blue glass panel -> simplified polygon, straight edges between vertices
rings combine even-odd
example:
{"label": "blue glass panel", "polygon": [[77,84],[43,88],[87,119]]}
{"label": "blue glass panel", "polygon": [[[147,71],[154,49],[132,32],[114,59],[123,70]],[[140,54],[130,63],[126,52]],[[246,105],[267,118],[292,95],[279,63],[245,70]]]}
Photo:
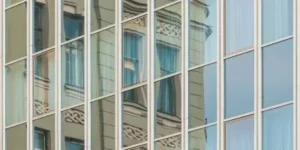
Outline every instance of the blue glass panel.
{"label": "blue glass panel", "polygon": [[262,89],[263,107],[267,107],[293,100],[293,40],[287,40],[282,42],[263,48],[262,55],[262,68],[263,66],[262,75]]}
{"label": "blue glass panel", "polygon": [[273,41],[293,34],[293,0],[262,0],[262,27],[263,43],[265,43]]}
{"label": "blue glass panel", "polygon": [[290,105],[270,110],[263,113],[263,150],[293,150],[293,105]]}
{"label": "blue glass panel", "polygon": [[226,136],[225,135],[226,145],[226,150],[254,150],[254,121],[253,117],[251,117],[241,120],[239,120],[227,123],[226,124],[226,132],[225,130]]}
{"label": "blue glass panel", "polygon": [[253,111],[254,104],[254,57],[253,52],[251,52],[238,56],[225,60],[225,117],[227,118],[232,117]]}
{"label": "blue glass panel", "polygon": [[207,128],[206,128],[194,131],[193,130],[190,134],[189,132],[189,149],[192,150],[217,150],[217,130],[216,126],[212,126]]}

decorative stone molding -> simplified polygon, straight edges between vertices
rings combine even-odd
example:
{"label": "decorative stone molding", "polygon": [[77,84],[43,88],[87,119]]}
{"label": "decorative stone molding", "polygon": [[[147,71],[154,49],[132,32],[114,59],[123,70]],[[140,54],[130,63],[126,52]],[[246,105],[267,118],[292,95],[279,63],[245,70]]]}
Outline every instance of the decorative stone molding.
{"label": "decorative stone molding", "polygon": [[159,144],[166,147],[176,148],[180,148],[181,146],[181,137],[179,136],[174,136],[176,137],[172,137],[160,140],[157,142]]}
{"label": "decorative stone molding", "polygon": [[46,103],[40,102],[42,101],[34,100],[34,114],[37,115],[41,115],[46,113],[49,112],[48,104]]}
{"label": "decorative stone molding", "polygon": [[128,124],[123,124],[123,132],[125,135],[127,137],[131,139],[137,140],[140,141],[147,141],[147,132],[146,132],[139,128]]}
{"label": "decorative stone molding", "polygon": [[84,112],[80,110],[72,108],[73,109],[69,109],[64,112],[65,116],[65,121],[69,123],[79,124],[80,125],[84,125],[84,120],[85,122],[84,116]]}
{"label": "decorative stone molding", "polygon": [[[146,26],[146,17],[142,17],[144,16],[137,18],[130,21],[129,22],[129,23],[141,25],[139,26]],[[124,18],[127,19],[132,17],[135,16],[129,13],[124,13],[125,17],[124,15]]]}
{"label": "decorative stone molding", "polygon": [[167,36],[170,37],[176,38],[177,39],[181,39],[181,27],[174,24],[173,24],[166,22],[165,22],[161,20],[157,20],[156,24],[156,28],[157,28],[156,32]]}

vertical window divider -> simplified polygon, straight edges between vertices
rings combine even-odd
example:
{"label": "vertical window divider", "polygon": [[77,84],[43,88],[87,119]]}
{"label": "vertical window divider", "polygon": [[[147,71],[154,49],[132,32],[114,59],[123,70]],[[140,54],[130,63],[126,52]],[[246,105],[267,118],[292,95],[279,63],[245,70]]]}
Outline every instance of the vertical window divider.
{"label": "vertical window divider", "polygon": [[262,150],[262,0],[255,0],[256,6],[255,4],[254,10],[255,8],[255,17],[256,17],[254,21],[255,23],[255,31],[254,38],[257,40],[254,40],[255,44],[254,42],[255,50],[254,48],[255,58],[255,74],[254,79],[255,77],[255,83],[254,87],[256,88],[254,92],[255,92],[255,96],[254,107],[255,105],[254,111],[255,109],[254,116],[254,131],[255,131],[254,135],[255,141],[254,139],[254,144],[256,144],[254,148],[257,150]]}
{"label": "vertical window divider", "polygon": [[155,27],[154,8],[154,4],[155,4],[154,0],[148,0],[148,5],[147,26],[147,51],[148,69],[147,73],[148,73],[147,77],[148,75],[147,85],[148,83],[147,91],[148,111],[147,109],[148,117],[148,144],[147,146],[148,150],[155,150],[153,140],[154,140],[155,128],[154,129],[155,123],[155,108],[154,89],[154,47],[155,49],[154,42],[154,34],[155,30],[154,25]]}
{"label": "vertical window divider", "polygon": [[91,139],[90,141],[91,133],[91,102],[90,104],[91,96],[90,88],[91,82],[90,76],[91,68],[90,70],[91,58],[90,54],[91,48],[90,36],[91,26],[90,22],[91,24],[90,2],[92,1],[88,0],[85,0],[85,13],[84,38],[84,84],[84,99],[85,104],[84,106],[85,112],[84,110],[85,117],[84,130],[85,148],[86,150],[90,150],[91,148]]}
{"label": "vertical window divider", "polygon": [[299,36],[299,32],[298,28],[300,27],[299,22],[299,18],[300,16],[297,8],[300,8],[300,2],[299,4],[298,0],[293,0],[293,41],[293,79],[293,94],[294,100],[293,98],[294,103],[293,108],[294,119],[293,128],[294,126],[293,144],[294,150],[300,149],[299,148],[300,137],[299,139],[300,133],[299,129],[300,121],[300,111],[299,109],[300,105],[299,100],[299,96],[300,88],[298,88],[299,82],[299,75],[298,66],[300,66],[300,53],[296,50],[298,50],[298,43],[300,42],[298,36]]}
{"label": "vertical window divider", "polygon": [[188,146],[189,140],[189,135],[188,130],[189,126],[188,125],[189,119],[188,117],[189,113],[188,107],[189,109],[189,78],[188,74],[189,62],[189,5],[190,1],[189,0],[185,0],[181,2],[183,7],[182,6],[183,11],[182,15],[183,25],[183,35],[183,45],[182,43],[183,49],[183,53],[182,57],[183,65],[183,76],[182,74],[183,80],[183,88],[182,93],[183,91],[182,97],[183,115],[182,120],[183,124],[182,133],[182,150],[186,150],[189,149],[189,144]]}
{"label": "vertical window divider", "polygon": [[5,117],[4,113],[3,109],[4,110],[5,99],[3,91],[4,91],[5,87],[5,82],[4,78],[5,70],[4,63],[5,65],[4,57],[5,51],[4,42],[5,36],[3,36],[5,31],[3,30],[4,28],[4,7],[5,3],[4,1],[0,1],[0,27],[1,27],[0,31],[0,35],[3,35],[1,36],[0,37],[0,48],[2,49],[0,52],[0,67],[1,65],[0,74],[0,86],[1,84],[0,97],[1,100],[0,105],[0,149],[4,149],[3,145],[4,134],[3,130],[5,125],[4,126],[4,121]]}
{"label": "vertical window divider", "polygon": [[122,33],[121,35],[122,27],[122,23],[121,25],[122,19],[122,2],[121,0],[117,0],[116,3],[117,8],[116,11],[116,48],[116,69],[116,80],[115,85],[116,83],[115,89],[116,87],[115,93],[116,93],[115,97],[117,110],[116,108],[116,118],[118,119],[116,123],[116,134],[117,132],[116,141],[116,149],[122,150],[122,131],[123,127],[122,122],[122,99],[121,95],[122,87]]}
{"label": "vertical window divider", "polygon": [[32,55],[33,51],[33,43],[34,45],[33,38],[34,40],[33,35],[34,32],[32,31],[33,27],[33,17],[34,13],[33,8],[34,3],[33,0],[27,0],[27,149],[33,149],[33,127],[32,123],[33,113],[33,59]]}
{"label": "vertical window divider", "polygon": [[218,3],[219,9],[216,10],[220,11],[216,14],[218,14],[218,27],[217,29],[219,34],[217,42],[218,42],[217,47],[218,48],[217,53],[217,88],[218,86],[217,95],[217,111],[218,109],[217,118],[217,122],[218,126],[217,131],[217,138],[218,136],[217,143],[217,149],[221,150],[225,150],[225,138],[224,115],[224,103],[225,105],[224,99],[225,101],[224,94],[224,64],[225,44],[225,36],[226,38],[225,31],[226,27],[225,26],[226,22],[225,21],[226,12],[225,5],[225,0],[219,0]]}

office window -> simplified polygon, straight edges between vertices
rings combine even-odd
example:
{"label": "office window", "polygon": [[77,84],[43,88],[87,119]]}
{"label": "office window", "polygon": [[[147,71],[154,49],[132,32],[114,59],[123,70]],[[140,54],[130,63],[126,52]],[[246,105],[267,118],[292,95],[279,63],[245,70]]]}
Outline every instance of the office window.
{"label": "office window", "polygon": [[216,126],[212,126],[210,127],[209,127],[193,131],[189,133],[189,149],[192,150],[217,150],[217,130]]}

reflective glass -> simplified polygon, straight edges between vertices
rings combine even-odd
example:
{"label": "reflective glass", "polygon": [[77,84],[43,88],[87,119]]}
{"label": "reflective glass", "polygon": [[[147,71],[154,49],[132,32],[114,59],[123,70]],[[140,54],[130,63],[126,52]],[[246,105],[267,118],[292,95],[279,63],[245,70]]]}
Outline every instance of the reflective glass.
{"label": "reflective glass", "polygon": [[33,0],[35,1],[34,8],[34,22],[33,26],[34,34],[34,52],[37,52],[43,49],[45,49],[54,46],[55,42],[55,1],[53,0],[42,0],[44,1],[38,0]]}
{"label": "reflective glass", "polygon": [[[155,0],[155,7],[160,7],[169,3],[177,1],[178,0]],[[180,10],[179,9],[179,11],[180,11]]]}
{"label": "reflective glass", "polygon": [[183,106],[182,108],[181,91],[181,79],[180,75],[178,75],[165,79],[164,79],[155,83],[154,87],[155,97],[156,114],[155,115],[155,137],[157,138],[176,133],[181,131],[181,126],[182,118],[181,113]]}
{"label": "reflective glass", "polygon": [[6,137],[5,138],[6,145],[6,150],[27,150],[27,129],[26,124],[22,124],[20,125],[19,125],[6,129],[5,133]]}
{"label": "reflective glass", "polygon": [[189,133],[189,149],[192,150],[217,150],[217,130],[216,126],[213,126],[202,129],[193,131]]}
{"label": "reflective glass", "polygon": [[6,52],[6,56],[5,61],[8,62],[27,56],[27,7],[26,2],[22,4],[18,5],[9,9],[5,11],[6,17],[6,27],[5,31],[6,37],[5,36]]}
{"label": "reflective glass", "polygon": [[191,128],[204,125],[209,123],[216,122],[217,116],[217,71],[216,64],[212,64],[204,67],[193,70],[189,72],[189,127]]}
{"label": "reflective glass", "polygon": [[91,95],[92,99],[106,95],[114,92],[115,76],[115,28],[110,28],[110,29],[100,32],[91,36],[91,71]]}
{"label": "reflective glass", "polygon": [[262,37],[263,43],[267,43],[276,40],[289,36],[293,34],[293,0],[262,0]]}
{"label": "reflective glass", "polygon": [[26,77],[27,79],[26,64],[26,60],[23,60],[16,63],[9,65],[5,68],[6,71],[5,88],[6,95],[5,100],[5,120],[6,126],[7,126],[18,123],[24,121],[26,121],[27,115],[27,84]]}
{"label": "reflective glass", "polygon": [[79,40],[68,43],[63,46],[62,47],[61,60],[62,58],[61,71],[61,78],[62,88],[61,86],[62,94],[62,98],[61,100],[62,104],[62,108],[78,104],[84,102],[84,39],[79,39]]}
{"label": "reflective glass", "polygon": [[[123,102],[122,106],[123,134],[123,142],[122,142],[124,147],[130,146],[136,144],[147,141],[148,132],[147,123],[148,125],[147,116],[148,109],[147,92],[147,88],[148,87],[145,86],[127,91],[123,93],[122,94],[122,100]],[[135,137],[139,136],[139,138]]]}
{"label": "reflective glass", "polygon": [[[160,140],[155,142],[155,150],[181,150],[181,144],[182,146],[181,139],[181,135],[176,136],[172,137],[171,137]],[[173,144],[168,144],[171,143]],[[173,142],[170,142],[171,141]]]}
{"label": "reflective glass", "polygon": [[50,116],[49,116],[36,120],[33,121],[33,137],[34,141],[33,142],[34,150],[55,150],[55,117],[56,116],[52,115]]}
{"label": "reflective glass", "polygon": [[5,6],[7,7],[13,4],[15,4],[19,2],[23,1],[25,0],[5,0],[5,4],[7,4]]}
{"label": "reflective glass", "polygon": [[125,149],[128,150],[147,150],[147,148],[148,150],[147,145],[141,145],[143,146],[138,146],[133,148]]}
{"label": "reflective glass", "polygon": [[181,70],[181,46],[182,42],[181,31],[181,11],[177,11],[181,9],[181,3],[180,3],[161,9],[155,13],[155,36],[154,68],[155,78],[163,77],[170,74],[175,73]]}
{"label": "reflective glass", "polygon": [[123,87],[124,87],[136,84],[147,80],[147,16],[142,16],[142,17],[135,19],[132,20],[123,24],[123,45],[122,49],[123,57],[123,64],[122,62],[123,70]]}
{"label": "reflective glass", "polygon": [[127,19],[138,15],[143,13],[147,12],[147,0],[121,0],[123,1],[122,5],[123,13],[122,15],[123,19]]}
{"label": "reflective glass", "polygon": [[263,107],[267,107],[278,104],[293,100],[293,40],[287,40],[282,42],[271,45],[267,47],[263,48],[262,53],[262,91]]}
{"label": "reflective glass", "polygon": [[61,0],[62,2],[62,7],[63,11],[62,16],[62,39],[61,37],[62,42],[67,41],[72,39],[83,35],[84,33],[84,28],[85,12],[84,5],[85,1],[83,0],[74,0],[71,2],[65,0]]}
{"label": "reflective glass", "polygon": [[113,24],[115,23],[115,10],[116,0],[91,0],[92,5],[91,10],[91,30],[94,31],[98,29],[100,29]]}
{"label": "reflective glass", "polygon": [[228,118],[247,113],[253,111],[254,107],[254,53],[252,52],[248,52],[248,53],[233,57],[225,60],[225,118]]}
{"label": "reflective glass", "polygon": [[84,124],[85,120],[84,115],[85,117],[84,110],[84,105],[79,106],[74,108],[71,108],[62,112],[61,121],[61,128],[62,132],[61,136],[61,149],[64,150],[84,150],[84,138],[85,140],[84,134],[85,136],[84,129]]}
{"label": "reflective glass", "polygon": [[254,148],[254,121],[253,117],[249,117],[241,120],[229,121],[231,122],[226,123],[226,129],[225,133],[226,135],[225,137],[226,141],[225,146],[226,144],[226,150],[253,150]]}
{"label": "reflective glass", "polygon": [[254,40],[254,0],[226,0],[226,54],[231,53],[237,51],[253,48]]}
{"label": "reflective glass", "polygon": [[262,131],[263,135],[263,143],[262,141],[263,149],[261,150],[293,150],[293,105],[290,105],[270,110],[263,113],[263,127]]}
{"label": "reflective glass", "polygon": [[37,116],[42,115],[46,113],[51,112],[55,110],[55,58],[55,54],[54,50],[52,50],[48,52],[38,56],[34,58],[34,71],[33,94],[34,92],[33,110],[34,116]]}
{"label": "reflective glass", "polygon": [[217,52],[217,0],[206,0],[205,2],[201,1],[192,1],[190,2],[189,17],[190,22],[189,23],[189,65],[191,67],[197,65],[198,65],[216,60]]}
{"label": "reflective glass", "polygon": [[115,150],[115,121],[115,98],[116,97],[112,96],[107,98],[102,99],[92,102],[91,107],[91,149],[94,150]]}

